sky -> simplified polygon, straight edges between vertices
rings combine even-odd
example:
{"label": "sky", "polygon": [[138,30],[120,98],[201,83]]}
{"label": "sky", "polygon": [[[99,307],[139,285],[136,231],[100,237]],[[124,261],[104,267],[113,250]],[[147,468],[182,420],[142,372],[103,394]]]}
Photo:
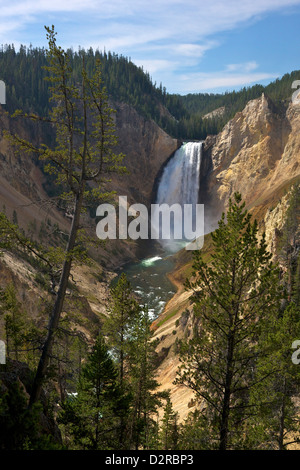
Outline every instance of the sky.
{"label": "sky", "polygon": [[154,84],[165,86],[168,93],[221,93],[260,83],[264,85],[294,70],[300,70],[299,48],[300,42],[300,0],[126,0],[0,0],[0,45],[13,44],[17,49],[21,44],[36,47],[47,47],[46,34],[44,27],[54,25],[57,32],[57,43],[66,49],[72,46],[75,51],[80,47],[110,51],[127,57],[150,74]]}

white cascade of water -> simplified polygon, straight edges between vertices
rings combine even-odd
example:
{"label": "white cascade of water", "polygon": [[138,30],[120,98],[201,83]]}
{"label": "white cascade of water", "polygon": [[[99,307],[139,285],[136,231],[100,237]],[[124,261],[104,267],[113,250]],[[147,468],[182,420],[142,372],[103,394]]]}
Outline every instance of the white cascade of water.
{"label": "white cascade of water", "polygon": [[[184,204],[191,204],[194,208],[198,202],[200,179],[200,171],[202,152],[202,142],[187,142],[182,145],[175,153],[164,169],[158,188],[156,200],[156,204],[167,204],[170,206],[174,204],[178,204],[183,208]],[[187,242],[183,239],[174,239],[171,234],[171,240],[165,240],[159,239],[160,243],[168,250],[175,251],[183,247]],[[159,227],[156,227],[157,232],[159,233]]]}

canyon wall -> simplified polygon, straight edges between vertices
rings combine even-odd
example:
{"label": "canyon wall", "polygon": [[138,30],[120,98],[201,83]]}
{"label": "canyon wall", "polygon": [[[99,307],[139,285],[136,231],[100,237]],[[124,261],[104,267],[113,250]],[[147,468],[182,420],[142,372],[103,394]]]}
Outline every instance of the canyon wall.
{"label": "canyon wall", "polygon": [[[237,113],[233,119],[227,123],[217,136],[209,136],[204,143],[201,168],[200,203],[205,203],[205,218],[207,230],[215,228],[222,212],[227,210],[229,200],[237,190],[241,193],[247,208],[258,221],[260,233],[265,231],[268,248],[274,252],[276,245],[276,235],[283,225],[285,212],[287,206],[289,191],[294,182],[300,181],[300,105],[291,102],[287,109],[276,107],[264,93],[260,98],[249,102],[242,112]],[[189,300],[190,293],[183,288],[184,279],[191,274],[191,254],[184,250],[175,256],[176,266],[171,276],[178,289],[177,293],[167,304],[164,311],[154,324],[155,338],[159,339],[158,351],[162,360],[158,372],[158,380],[162,385],[162,389],[170,388],[174,409],[179,412],[180,421],[194,408],[195,404],[193,392],[185,387],[173,385],[179,363],[176,346],[179,339],[191,337],[192,331],[192,307]],[[204,250],[208,248],[207,241],[204,245]]]}
{"label": "canyon wall", "polygon": [[291,102],[286,111],[282,108],[277,107],[264,94],[259,98],[249,102],[242,112],[236,114],[234,118],[226,124],[222,131],[214,139],[214,144],[208,138],[204,145],[206,149],[205,153],[210,162],[210,171],[207,175],[207,187],[209,204],[219,206],[219,213],[228,207],[228,201],[235,191],[239,191],[249,209],[265,204],[279,193],[281,188],[287,185],[300,174],[300,106]]}
{"label": "canyon wall", "polygon": [[[4,129],[17,133],[21,138],[31,141],[38,145],[44,142],[50,144],[55,138],[53,131],[48,127],[44,128],[41,123],[33,123],[29,120],[13,119],[5,113],[5,106],[0,107],[0,211],[5,211],[10,220],[14,220],[35,239],[44,242],[40,237],[41,230],[50,221],[52,229],[56,224],[61,232],[68,233],[70,225],[70,215],[56,208],[55,201],[51,202],[51,195],[55,194],[55,182],[43,173],[41,164],[36,156],[14,149],[3,136]],[[116,109],[115,122],[118,145],[116,152],[125,153],[124,163],[129,173],[125,175],[114,175],[108,189],[116,190],[116,198],[120,195],[127,195],[129,203],[138,202],[150,205],[153,183],[161,167],[178,147],[180,143],[166,134],[152,120],[148,120],[139,115],[134,108],[123,103],[112,103],[112,107]],[[82,305],[82,316],[87,319],[91,329],[100,317],[106,314],[106,306],[109,295],[108,287],[116,269],[129,260],[135,260],[139,250],[138,243],[129,241],[111,240],[104,246],[100,245],[92,251],[92,255],[97,262],[92,266],[75,266],[72,273]],[[0,258],[1,288],[12,282],[16,287],[18,297],[32,317],[38,320],[42,314],[44,306],[43,299],[49,299],[49,295],[37,281],[39,274],[27,261],[7,253]],[[96,239],[96,229],[95,220],[85,216],[83,220],[90,232],[92,238]],[[88,328],[84,334],[89,337]]]}

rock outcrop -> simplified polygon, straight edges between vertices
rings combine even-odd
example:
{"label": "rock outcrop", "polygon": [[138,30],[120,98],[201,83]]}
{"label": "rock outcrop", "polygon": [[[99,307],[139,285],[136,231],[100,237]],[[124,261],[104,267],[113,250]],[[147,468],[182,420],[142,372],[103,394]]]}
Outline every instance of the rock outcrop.
{"label": "rock outcrop", "polygon": [[298,104],[291,103],[286,112],[276,107],[264,94],[259,98],[249,102],[242,112],[237,113],[235,117],[227,123],[215,140],[209,156],[211,160],[211,173],[207,175],[210,204],[219,207],[219,213],[227,207],[229,199],[235,191],[239,191],[246,202],[248,209],[256,206],[267,200],[282,187],[300,174],[300,139],[299,135],[300,127],[300,108]]}
{"label": "rock outcrop", "polygon": [[124,103],[117,103],[113,106],[116,110],[116,131],[118,138],[118,146],[117,150],[125,154],[123,162],[129,173],[122,177],[114,176],[111,184],[118,195],[127,195],[130,203],[135,202],[145,204],[147,207],[151,201],[153,184],[162,166],[166,161],[180,146],[180,142],[176,139],[172,138],[157,125],[154,121],[146,119],[140,116],[134,108]]}

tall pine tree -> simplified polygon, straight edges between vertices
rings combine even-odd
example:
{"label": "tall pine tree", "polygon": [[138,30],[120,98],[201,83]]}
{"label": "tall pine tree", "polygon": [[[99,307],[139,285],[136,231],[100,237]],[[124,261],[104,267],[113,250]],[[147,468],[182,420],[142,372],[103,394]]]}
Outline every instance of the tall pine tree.
{"label": "tall pine tree", "polygon": [[278,272],[271,260],[271,256],[267,251],[264,235],[259,242],[257,222],[251,222],[251,216],[245,209],[245,204],[241,200],[241,195],[236,193],[233,201],[230,199],[226,222],[224,213],[219,223],[219,228],[212,234],[213,252],[210,262],[204,261],[201,251],[195,252],[193,278],[187,281],[187,287],[193,291],[194,313],[198,320],[198,328],[195,332],[193,339],[183,344],[181,356],[182,365],[179,372],[177,381],[191,387],[203,404],[203,412],[207,425],[207,433],[210,433],[210,447],[224,450],[239,447],[242,437],[241,426],[250,411],[249,392],[254,383],[253,372],[257,358],[257,344],[262,321],[268,317],[272,317],[279,307],[279,280]]}
{"label": "tall pine tree", "polygon": [[128,396],[124,395],[118,383],[118,372],[103,338],[99,335],[91,353],[88,357],[87,362],[82,369],[78,385],[76,394],[66,399],[62,404],[62,410],[59,417],[59,421],[64,427],[67,439],[71,440],[71,448],[75,449],[94,450],[100,450],[119,449],[120,420],[128,413]]}

